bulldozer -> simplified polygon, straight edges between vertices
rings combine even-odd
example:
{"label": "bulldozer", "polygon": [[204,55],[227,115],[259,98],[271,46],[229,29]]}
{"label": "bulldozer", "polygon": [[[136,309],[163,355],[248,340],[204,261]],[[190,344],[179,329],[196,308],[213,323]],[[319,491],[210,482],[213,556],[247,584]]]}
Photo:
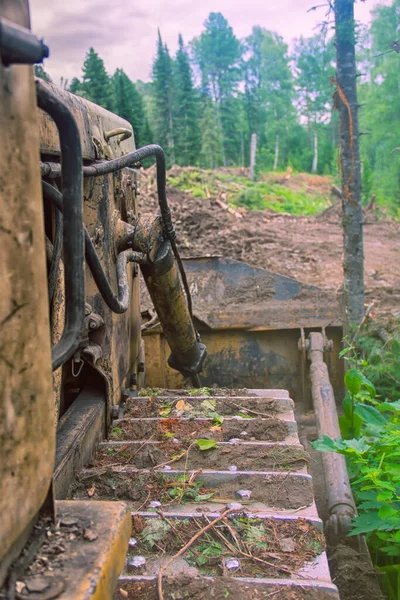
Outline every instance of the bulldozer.
{"label": "bulldozer", "polygon": [[[73,600],[223,598],[335,600],[340,597],[328,569],[324,534],[336,539],[347,532],[355,510],[343,457],[327,454],[318,459],[324,475],[318,492],[310,474],[308,414],[318,435],[339,436],[335,401],[342,395],[343,366],[338,357],[344,330],[340,303],[331,292],[225,257],[195,257],[182,261],[167,198],[165,155],[156,144],[137,149],[131,124],[86,100],[34,77],[32,66],[47,57],[49,48],[30,31],[28,0],[7,0],[0,5],[0,132],[1,255],[0,344],[1,383],[0,406],[0,598]],[[137,211],[142,160],[155,158],[159,214]],[[316,490],[323,499],[318,512],[315,500]],[[154,318],[142,319],[151,306]]]}

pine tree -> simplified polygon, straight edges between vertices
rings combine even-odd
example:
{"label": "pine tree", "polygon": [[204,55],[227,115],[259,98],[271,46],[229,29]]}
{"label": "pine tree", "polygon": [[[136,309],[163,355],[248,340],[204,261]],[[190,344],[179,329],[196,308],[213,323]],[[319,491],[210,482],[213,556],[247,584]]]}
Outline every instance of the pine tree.
{"label": "pine tree", "polygon": [[106,71],[103,60],[98,55],[93,48],[90,48],[86,56],[83,67],[83,79],[81,88],[86,98],[95,103],[109,110],[113,110],[112,97],[112,93],[110,79]]}
{"label": "pine tree", "polygon": [[173,62],[170,56],[167,46],[164,45],[159,30],[158,34],[157,53],[153,64],[152,77],[152,87],[154,107],[154,117],[155,131],[154,136],[156,143],[160,144],[164,149],[169,163],[175,164],[175,151],[173,102],[174,92]]}
{"label": "pine tree", "polygon": [[149,128],[142,98],[135,85],[122,69],[117,69],[111,79],[113,98],[113,109],[115,113],[126,120],[131,123],[134,131],[136,147],[140,147],[148,143],[146,139],[149,135]]}
{"label": "pine tree", "polygon": [[194,88],[192,74],[188,54],[184,47],[183,38],[179,34],[178,45],[179,45],[175,61],[175,94],[174,99],[175,111],[175,154],[177,164],[184,165],[194,165],[198,163],[201,146],[201,139],[198,121],[199,102]]}
{"label": "pine tree", "polygon": [[34,73],[35,77],[39,78],[49,83],[52,83],[52,80],[48,73],[45,70],[42,65],[38,64],[34,65]]}

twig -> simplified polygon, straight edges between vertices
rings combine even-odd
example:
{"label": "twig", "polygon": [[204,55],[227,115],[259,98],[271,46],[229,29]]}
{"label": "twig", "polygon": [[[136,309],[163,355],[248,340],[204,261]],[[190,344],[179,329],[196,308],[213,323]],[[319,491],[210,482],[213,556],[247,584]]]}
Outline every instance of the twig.
{"label": "twig", "polygon": [[158,576],[158,583],[157,587],[159,600],[164,600],[162,585],[162,581],[163,573],[174,560],[178,558],[188,550],[193,544],[197,539],[223,519],[229,514],[238,509],[228,509],[217,518],[210,522],[193,536],[177,553],[164,563],[160,568]]}
{"label": "twig", "polygon": [[147,503],[150,498],[151,494],[151,492],[148,492],[147,498],[146,499],[138,508],[135,512],[139,512]]}
{"label": "twig", "polygon": [[186,450],[174,458],[167,461],[163,463],[161,463],[153,467],[153,469],[157,469],[170,464],[176,462],[182,458],[188,451],[189,450]]}
{"label": "twig", "polygon": [[352,344],[350,345],[354,345],[354,344],[359,335],[361,330],[367,319],[375,303],[376,302],[371,302],[367,307],[364,313],[364,315],[358,326],[356,331],[352,340]]}
{"label": "twig", "polygon": [[184,541],[181,536],[179,532],[176,528],[167,517],[166,517],[161,509],[160,508],[157,512],[162,520],[169,525],[169,526],[175,533],[181,542],[184,543]]}
{"label": "twig", "polygon": [[223,403],[227,405],[231,405],[243,412],[244,411],[260,416],[271,418],[271,414],[255,411],[248,408],[242,407],[234,402],[228,401],[221,399],[222,403]]}
{"label": "twig", "polygon": [[[252,555],[251,553],[247,553],[241,550],[235,537],[234,538],[236,542],[237,546],[236,548],[228,541],[222,533],[213,526],[212,527],[215,532],[220,538],[224,540],[224,541],[227,546],[231,551],[238,552],[240,555],[255,561],[286,573],[293,575],[292,571],[284,567],[280,567],[277,565],[264,560]],[[223,521],[226,527],[226,521],[224,517]]]}

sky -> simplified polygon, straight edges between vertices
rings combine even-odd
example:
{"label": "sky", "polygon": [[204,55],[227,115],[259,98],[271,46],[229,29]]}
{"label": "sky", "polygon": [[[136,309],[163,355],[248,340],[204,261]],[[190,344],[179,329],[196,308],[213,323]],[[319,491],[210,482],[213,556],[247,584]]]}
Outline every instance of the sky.
{"label": "sky", "polygon": [[[296,37],[314,35],[318,30],[318,24],[323,21],[327,10],[326,6],[307,12],[315,5],[324,4],[326,0],[215,0],[146,0],[142,2],[135,0],[30,0],[32,28],[35,34],[43,38],[50,48],[50,56],[44,66],[55,83],[59,83],[61,77],[70,81],[75,76],[80,77],[86,52],[92,45],[104,61],[109,75],[117,68],[122,68],[134,82],[139,79],[148,82],[155,53],[158,27],[171,53],[175,54],[179,32],[183,35],[184,41],[188,42],[201,33],[204,22],[210,12],[220,12],[227,18],[237,37],[242,38],[250,34],[253,26],[258,25],[279,33],[288,44]],[[368,23],[371,9],[380,4],[390,4],[390,0],[368,0],[364,2],[359,0],[355,5],[356,18],[362,23]]]}

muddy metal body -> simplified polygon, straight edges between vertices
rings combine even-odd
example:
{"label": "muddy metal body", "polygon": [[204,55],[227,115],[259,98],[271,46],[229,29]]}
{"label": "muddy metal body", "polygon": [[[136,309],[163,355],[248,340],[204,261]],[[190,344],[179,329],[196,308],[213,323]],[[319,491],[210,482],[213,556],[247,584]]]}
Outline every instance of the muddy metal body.
{"label": "muddy metal body", "polygon": [[[324,355],[329,364],[330,375],[338,400],[342,392],[343,363],[337,358],[341,348],[342,332],[342,319],[340,306],[335,295],[330,292],[314,286],[303,284],[293,279],[228,258],[213,257],[184,260],[185,267],[192,294],[195,320],[207,349],[207,357],[201,377],[201,384],[205,386],[217,385],[230,388],[283,388],[288,390],[293,398],[302,399],[307,408],[311,408],[311,389],[309,380],[306,353],[298,350],[298,342],[302,335],[306,338],[311,331],[324,331],[333,344],[331,350]],[[166,366],[167,349],[161,326],[155,324],[145,329],[147,386],[178,388],[183,384],[182,376]],[[142,308],[148,306],[148,297],[143,293]]]}
{"label": "muddy metal body", "polygon": [[[130,516],[121,503],[63,502],[78,471],[89,463],[125,400],[137,395],[147,376],[147,385],[166,388],[181,387],[191,378],[196,384],[254,388],[283,387],[310,407],[304,399],[312,395],[306,374],[308,364],[303,342],[311,331],[322,331],[338,351],[341,338],[341,316],[337,300],[327,291],[226,258],[210,258],[185,261],[188,282],[180,261],[165,192],[165,159],[162,149],[154,145],[136,151],[132,126],[112,113],[56,87],[34,79],[31,65],[48,51],[30,32],[27,0],[1,3],[0,20],[0,130],[3,142],[0,156],[1,240],[0,280],[3,291],[0,301],[0,445],[2,456],[0,471],[0,584],[13,585],[26,566],[21,551],[28,538],[38,543],[33,525],[45,516],[52,522],[75,519],[76,523],[95,523],[99,528],[88,559],[83,539],[70,540],[62,573],[45,585],[62,587],[61,600],[87,598],[109,599],[124,561],[130,533]],[[160,216],[138,215],[137,198],[139,161],[152,155],[156,158]],[[141,274],[161,326],[141,326]],[[341,394],[342,366],[330,352],[330,374],[336,394]]]}
{"label": "muddy metal body", "polygon": [[[126,389],[143,382],[144,361],[139,300],[139,265],[145,262],[150,291],[164,275],[159,294],[168,283],[174,290],[174,298],[166,299],[159,319],[165,323],[177,368],[196,374],[204,354],[193,326],[172,251],[174,245],[166,202],[161,207],[163,229],[160,236],[145,253],[139,242],[146,238],[137,221],[136,173],[133,169],[138,159],[131,125],[108,111],[56,87],[34,79],[32,64],[48,55],[48,48],[29,31],[29,10],[27,1],[3,2],[0,8],[0,128],[3,140],[0,158],[1,223],[2,253],[0,264],[0,279],[3,290],[0,305],[1,349],[0,444],[1,451],[0,550],[0,584],[13,585],[24,566],[22,558],[13,564],[30,535],[35,537],[34,523],[45,516],[54,522],[69,510],[57,500],[65,498],[77,470],[90,460],[98,442],[105,437],[114,407],[118,407]],[[63,581],[58,581],[67,598],[92,597],[108,599],[122,565],[129,536],[130,519],[121,507],[88,507],[76,504],[76,522],[101,522],[103,529],[86,569],[83,561],[80,581],[65,564]],[[146,155],[156,155],[163,179],[163,150],[152,146]],[[169,263],[161,275],[158,268],[161,251],[166,250]],[[71,548],[71,556],[80,556],[79,540]],[[176,316],[173,323],[164,321],[173,308]],[[129,157],[123,165],[118,162],[121,157]]]}

